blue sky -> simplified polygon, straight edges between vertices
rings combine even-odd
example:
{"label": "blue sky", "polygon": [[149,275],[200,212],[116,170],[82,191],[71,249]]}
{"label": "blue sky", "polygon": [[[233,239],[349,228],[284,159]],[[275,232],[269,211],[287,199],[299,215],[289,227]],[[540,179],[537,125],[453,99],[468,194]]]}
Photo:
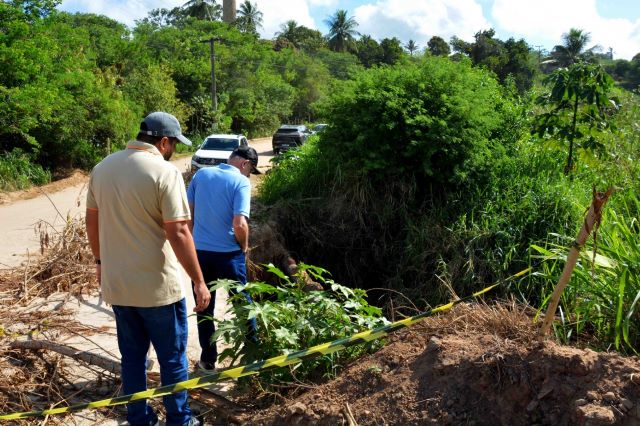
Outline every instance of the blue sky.
{"label": "blue sky", "polygon": [[[561,42],[561,36],[573,27],[583,29],[591,34],[591,45],[599,44],[605,51],[612,47],[615,58],[631,59],[635,54],[640,53],[640,1],[635,0],[362,0],[252,0],[264,14],[264,23],[261,33],[264,38],[272,38],[274,34],[285,21],[292,19],[303,25],[320,30],[323,34],[328,31],[324,21],[338,9],[345,9],[359,24],[358,31],[379,40],[386,37],[397,37],[405,43],[412,38],[420,47],[424,47],[432,36],[437,35],[448,41],[453,34],[470,42],[476,32],[483,29],[495,28],[497,37],[504,40],[510,37],[523,38],[532,46],[543,49],[550,49]],[[143,18],[153,8],[170,8],[184,4],[188,0],[64,0],[59,8],[71,12],[87,12],[105,15],[131,26],[135,20]],[[236,0],[238,5],[244,0]]]}

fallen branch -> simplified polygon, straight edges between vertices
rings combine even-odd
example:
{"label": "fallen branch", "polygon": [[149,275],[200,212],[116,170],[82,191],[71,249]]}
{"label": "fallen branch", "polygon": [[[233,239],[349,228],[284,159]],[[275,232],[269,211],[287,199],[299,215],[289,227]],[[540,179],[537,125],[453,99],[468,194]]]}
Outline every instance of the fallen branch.
{"label": "fallen branch", "polygon": [[102,368],[102,369],[115,374],[120,374],[120,363],[101,355],[76,349],[72,347],[44,340],[16,340],[9,345],[13,349],[36,350],[49,350],[82,362]]}
{"label": "fallen branch", "polygon": [[[11,349],[34,350],[47,350],[55,352],[62,355],[103,369],[114,374],[120,374],[121,366],[119,362],[98,354],[79,350],[72,347],[44,340],[16,340],[10,344]],[[226,415],[231,418],[235,418],[235,414],[245,410],[243,407],[224,397],[204,389],[192,389],[190,392],[191,397],[204,405],[214,405],[217,410],[224,410]],[[148,372],[149,381],[161,384],[160,374],[153,372]]]}

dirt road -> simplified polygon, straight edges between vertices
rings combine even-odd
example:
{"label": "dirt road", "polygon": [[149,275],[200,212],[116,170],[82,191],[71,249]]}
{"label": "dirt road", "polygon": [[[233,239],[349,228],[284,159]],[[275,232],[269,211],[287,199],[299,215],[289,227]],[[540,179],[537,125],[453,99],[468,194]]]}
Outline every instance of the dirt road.
{"label": "dirt road", "polygon": [[[0,246],[0,268],[15,267],[39,254],[39,240],[34,230],[34,225],[42,220],[55,229],[60,229],[64,224],[67,217],[83,217],[85,209],[86,185],[89,177],[79,174],[69,180],[68,187],[63,181],[37,189],[44,194],[28,199],[19,199],[32,196],[35,191],[28,191],[28,194],[14,194],[1,200],[0,209],[0,238],[3,242]],[[77,333],[69,335],[62,333],[58,338],[57,342],[87,353],[95,353],[118,362],[119,357],[113,313],[98,294],[71,299],[64,294],[57,294],[37,303],[45,303],[51,306],[62,303],[70,310],[75,321],[101,331],[88,337]],[[103,415],[95,411],[86,411],[73,415],[74,423],[83,426],[99,423],[108,426],[122,425],[122,419],[105,419]],[[259,168],[264,172],[270,165],[269,160],[273,158],[270,137],[249,141],[259,154]],[[189,316],[189,334],[187,352],[191,365],[195,365],[200,353],[195,316]],[[215,318],[227,318],[227,294],[219,290],[216,294],[216,302],[214,314]],[[181,171],[189,170],[191,155],[172,161]],[[223,395],[228,392],[232,384],[211,385],[214,390]],[[188,312],[192,311],[194,304],[190,289],[186,287]],[[252,174],[251,179],[254,187],[257,183],[256,176]],[[149,354],[152,360],[156,359],[153,349]],[[184,274],[185,285],[189,287],[188,277]],[[158,361],[152,370],[158,373]]]}
{"label": "dirt road", "polygon": [[[44,221],[54,229],[60,230],[67,217],[84,216],[87,178],[79,180],[83,181],[62,190],[48,193],[46,186],[43,190],[42,195],[31,199],[14,201],[0,205],[0,239],[2,243],[0,247],[0,268],[8,268],[18,266],[39,253],[40,246],[39,237],[34,230],[34,226],[40,221]],[[258,152],[260,157],[259,168],[263,171],[267,169],[273,156],[270,138],[260,138],[249,142]],[[172,162],[182,171],[186,171],[190,166],[190,156],[177,159]],[[253,175],[252,182],[255,186]]]}

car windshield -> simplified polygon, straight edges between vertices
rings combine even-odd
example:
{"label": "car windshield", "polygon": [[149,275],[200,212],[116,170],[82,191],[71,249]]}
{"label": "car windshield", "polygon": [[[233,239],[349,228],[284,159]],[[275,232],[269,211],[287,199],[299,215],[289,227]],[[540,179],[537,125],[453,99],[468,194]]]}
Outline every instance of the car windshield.
{"label": "car windshield", "polygon": [[217,138],[207,138],[203,144],[200,149],[209,150],[215,150],[232,151],[237,148],[239,143],[237,139]]}
{"label": "car windshield", "polygon": [[297,128],[281,128],[277,130],[277,133],[285,134],[290,133],[297,133],[301,130]]}

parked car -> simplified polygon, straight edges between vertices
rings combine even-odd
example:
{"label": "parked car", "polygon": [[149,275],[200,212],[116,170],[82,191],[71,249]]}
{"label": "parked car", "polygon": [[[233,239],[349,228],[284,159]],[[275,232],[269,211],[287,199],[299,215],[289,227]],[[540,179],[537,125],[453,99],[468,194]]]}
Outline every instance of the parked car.
{"label": "parked car", "polygon": [[282,125],[272,137],[272,146],[274,154],[277,155],[290,149],[303,145],[307,138],[312,132],[304,125]]}
{"label": "parked car", "polygon": [[225,134],[212,134],[207,137],[199,148],[192,157],[191,165],[193,171],[206,167],[214,166],[222,163],[226,163],[232,152],[236,148],[240,146],[248,146],[248,141],[243,135]]}
{"label": "parked car", "polygon": [[325,128],[329,125],[324,123],[319,123],[312,127],[312,133],[317,134],[315,133],[319,133],[325,129]]}

